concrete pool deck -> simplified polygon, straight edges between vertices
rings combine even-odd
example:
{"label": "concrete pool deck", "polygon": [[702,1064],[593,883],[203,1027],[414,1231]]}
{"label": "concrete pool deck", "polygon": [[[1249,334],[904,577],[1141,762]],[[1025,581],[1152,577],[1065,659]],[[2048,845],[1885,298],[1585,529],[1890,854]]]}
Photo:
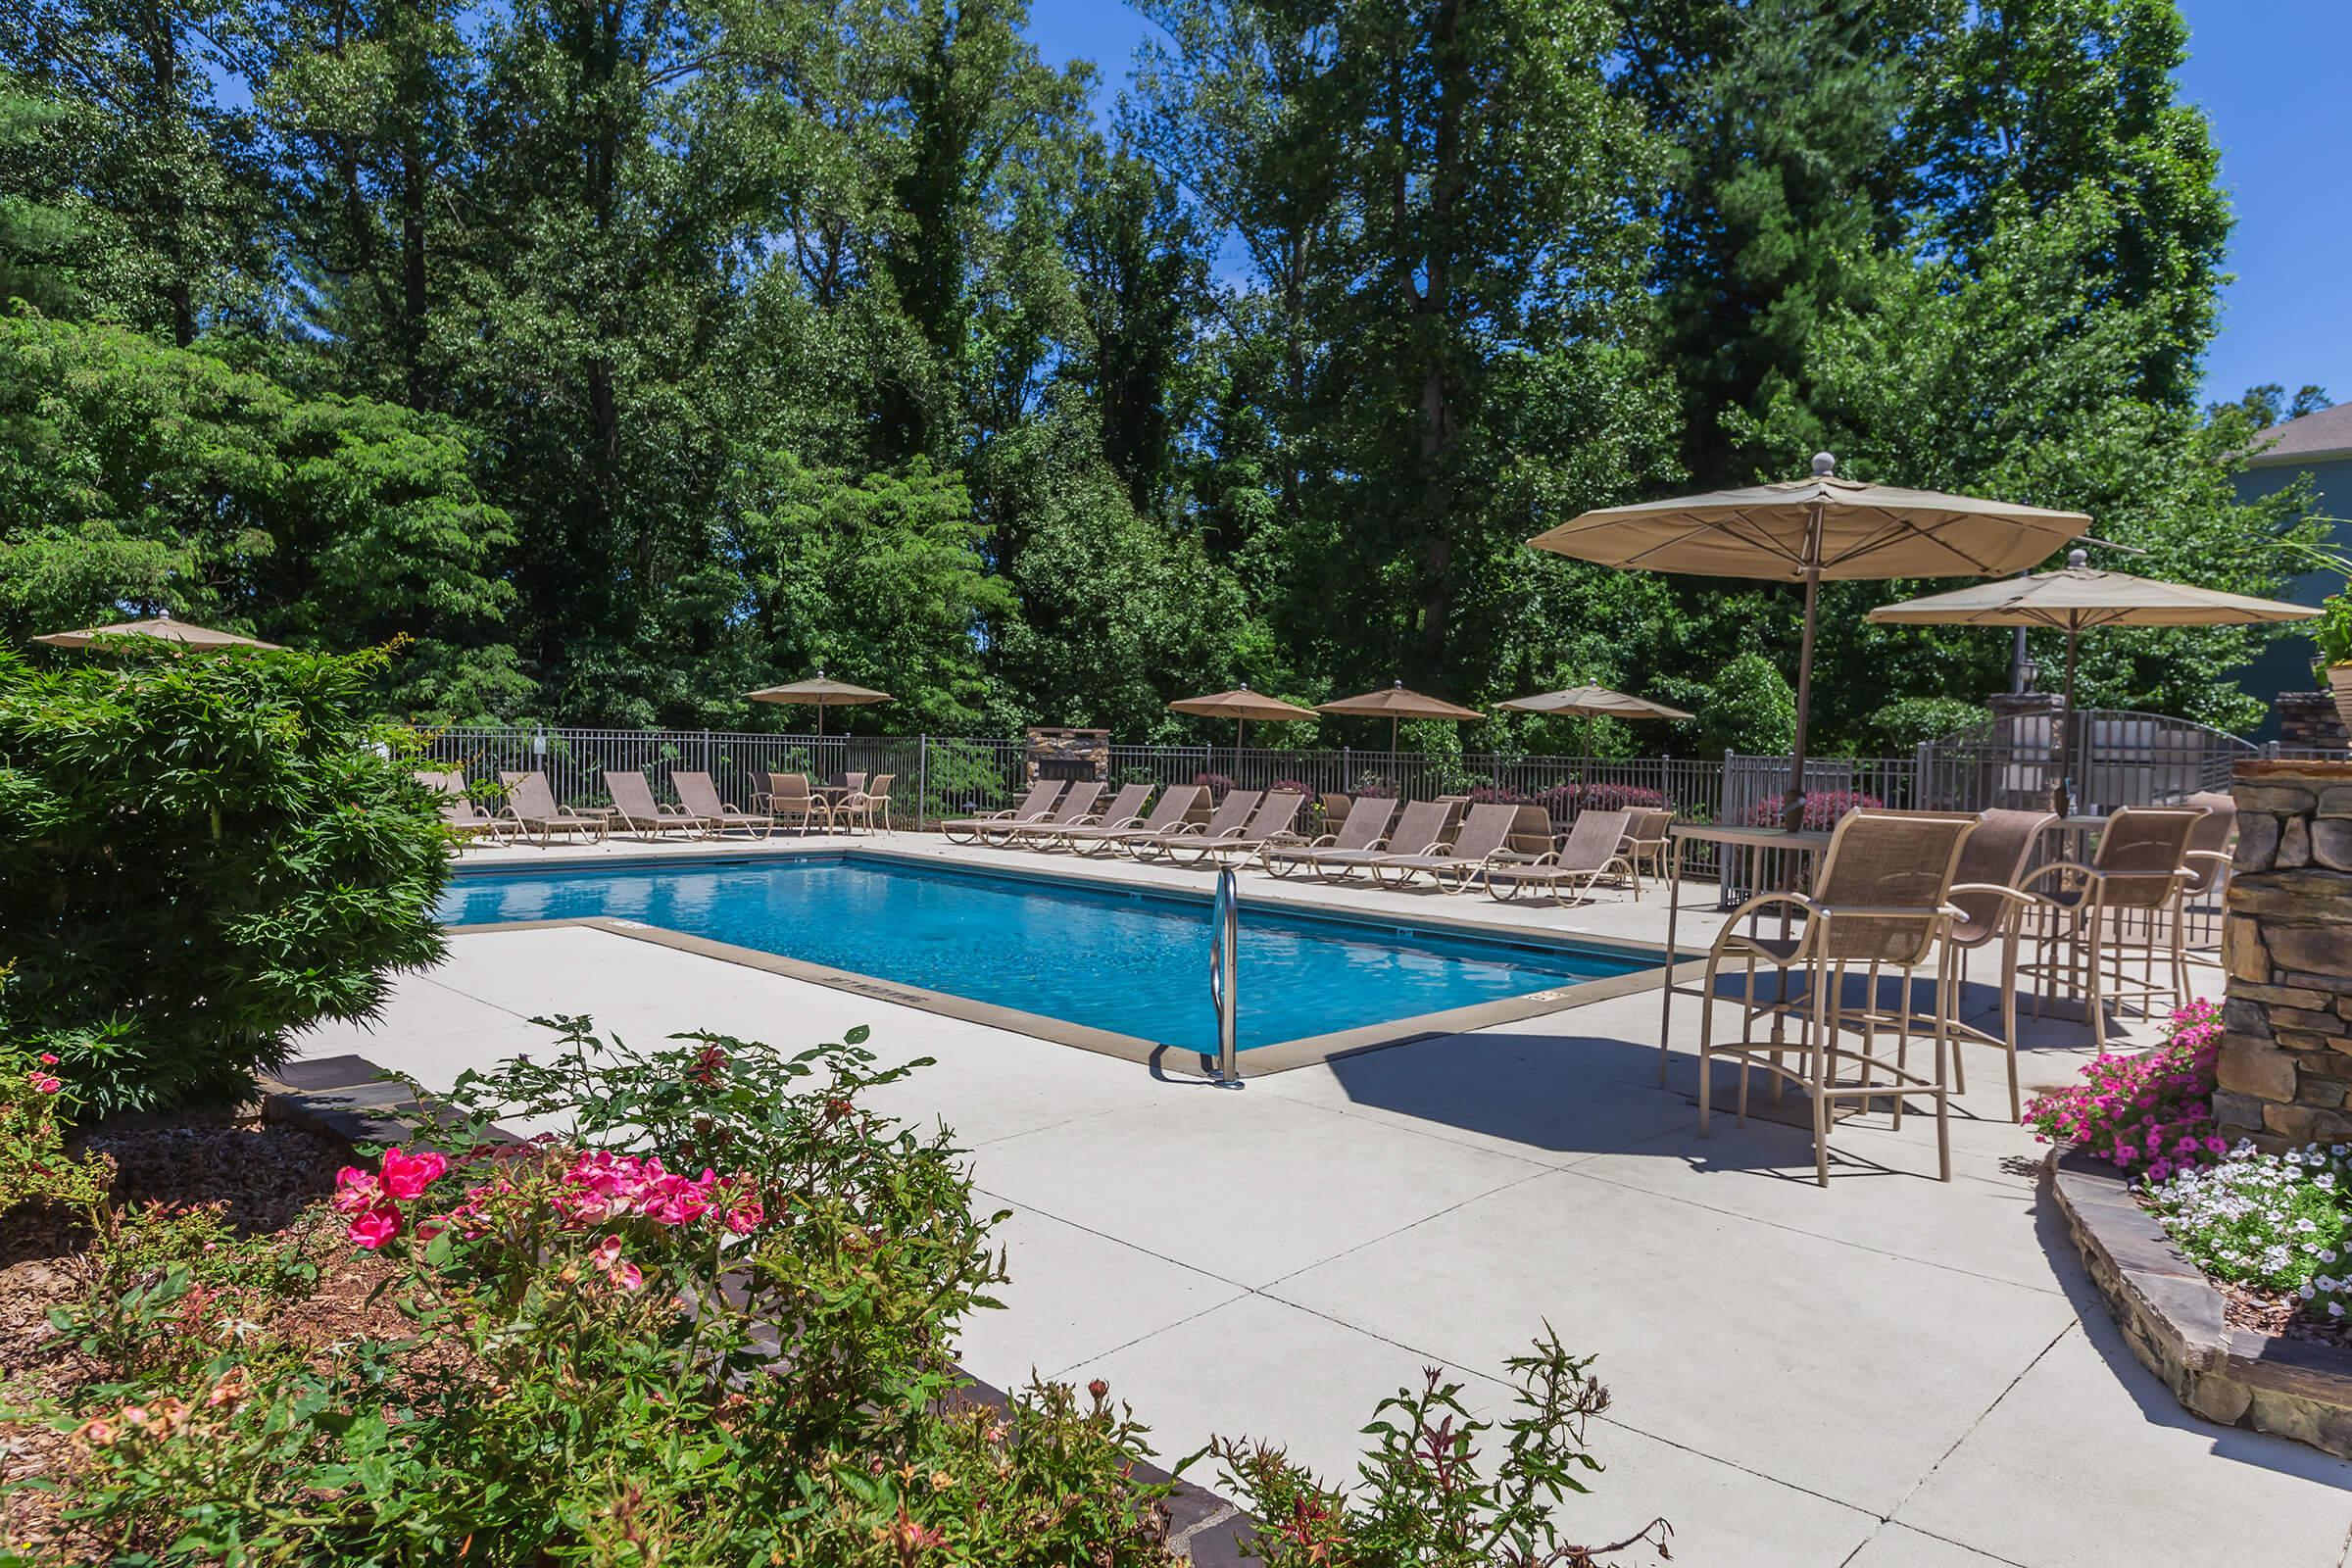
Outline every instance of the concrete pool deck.
{"label": "concrete pool deck", "polygon": [[[1444,1364],[1490,1414],[1509,1403],[1500,1364],[1548,1321],[1615,1394],[1591,1442],[1607,1469],[1567,1514],[1590,1539],[1612,1539],[1662,1513],[1676,1525],[1675,1560],[1694,1564],[1936,1568],[2234,1561],[2274,1568],[2343,1568],[2352,1522],[2352,1466],[2286,1442],[2200,1423],[2130,1356],[2056,1225],[2035,1205],[2035,1145],[2008,1121],[1997,1054],[1978,1048],[1953,1132],[1955,1181],[1936,1182],[1931,1118],[1859,1117],[1838,1127],[1830,1188],[1813,1186],[1809,1133],[1764,1116],[1695,1134],[1695,1004],[1678,1002],[1669,1087],[1656,1085],[1658,997],[1638,994],[1262,1077],[1236,1094],[1045,1041],[576,925],[459,935],[440,970],[404,979],[378,1027],[322,1029],[301,1042],[304,1055],[362,1054],[438,1086],[466,1067],[546,1046],[531,1014],[585,1012],[627,1039],[702,1027],[796,1045],[867,1023],[877,1051],[938,1061],[881,1096],[884,1109],[956,1127],[987,1205],[1008,1208],[1006,1309],[967,1323],[960,1357],[990,1382],[1103,1376],[1174,1458],[1214,1433],[1273,1439],[1324,1473],[1348,1476],[1377,1398]],[[1592,934],[1632,940],[1662,900],[1559,910],[1356,890],[1348,897],[1544,926],[1589,919]],[[2029,1024],[2026,1086],[2061,1082],[2090,1054],[2081,1023]],[[535,864],[645,855],[652,846],[468,854],[468,862]],[[958,851],[922,839],[920,853],[1089,873],[1066,858]],[[1244,892],[1337,893],[1248,876]]]}

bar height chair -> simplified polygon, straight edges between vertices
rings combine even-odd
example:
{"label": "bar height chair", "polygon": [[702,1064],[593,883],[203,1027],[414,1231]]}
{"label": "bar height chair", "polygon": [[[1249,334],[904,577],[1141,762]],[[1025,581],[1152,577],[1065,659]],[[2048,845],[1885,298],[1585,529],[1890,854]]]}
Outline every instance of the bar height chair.
{"label": "bar height chair", "polygon": [[[1891,1099],[1898,1127],[1906,1100],[1920,1097],[1933,1102],[1941,1180],[1951,1180],[1946,1076],[1955,951],[1942,939],[1959,911],[1948,900],[1962,850],[1979,823],[1969,815],[1856,810],[1838,821],[1810,894],[1767,893],[1748,899],[1727,921],[1709,950],[1700,1016],[1698,1123],[1702,1137],[1711,1131],[1713,1059],[1723,1055],[1740,1061],[1737,1118],[1745,1124],[1751,1067],[1805,1090],[1810,1098],[1817,1183],[1828,1185],[1829,1136],[1839,1102]],[[1713,1036],[1717,976],[1727,960],[1742,963],[1746,973],[1740,1040],[1721,1044]],[[1935,1048],[1932,1073],[1914,1072],[1906,1062],[1909,1034],[1920,1019],[1913,1002],[1919,968],[1929,966],[1934,998],[1927,1016]],[[1776,1014],[1798,1019],[1796,1040],[1755,1039],[1755,1019]],[[1801,914],[1804,923],[1790,936],[1768,936],[1757,914]],[[1849,968],[1866,969],[1868,989],[1858,1007],[1848,1005],[1844,992]],[[1780,982],[1774,999],[1758,1003],[1755,983],[1759,963],[1773,966]],[[1902,1000],[1890,1009],[1882,1004],[1880,981],[1884,969],[1897,971]],[[1893,1033],[1896,1050],[1891,1059],[1875,1051],[1880,1033]],[[1847,1033],[1861,1035],[1859,1052],[1841,1047]],[[1852,1078],[1840,1073],[1846,1061],[1858,1069]]]}
{"label": "bar height chair", "polygon": [[2017,990],[2020,943],[2024,919],[2036,901],[2020,889],[2044,833],[2061,819],[2051,812],[1995,808],[1981,813],[1978,827],[1964,845],[1948,900],[1959,912],[1947,930],[1946,940],[1957,956],[1955,1000],[1965,995],[1970,954],[1998,945],[2001,956],[1999,988],[2000,1027],[1997,1035],[1955,1016],[1948,1023],[1954,1038],[1953,1067],[1955,1092],[1966,1093],[1964,1043],[1997,1046],[2006,1055],[2012,1122],[2023,1120],[2017,1051]]}
{"label": "bar height chair", "polygon": [[[2190,836],[2208,813],[2201,809],[2123,808],[2109,819],[2090,864],[2058,860],[2033,871],[2019,886],[2033,900],[2034,955],[2017,972],[2035,986],[2034,1017],[2042,1017],[2045,1003],[2060,993],[2082,997],[2098,1049],[2107,1047],[2106,1006],[2137,1003],[2142,1016],[2149,1016],[2152,998],[2169,995],[2177,1007],[2188,999],[2181,906]],[[2135,929],[2139,974],[2131,971]],[[2159,963],[2169,970],[2169,980],[2158,980]]]}

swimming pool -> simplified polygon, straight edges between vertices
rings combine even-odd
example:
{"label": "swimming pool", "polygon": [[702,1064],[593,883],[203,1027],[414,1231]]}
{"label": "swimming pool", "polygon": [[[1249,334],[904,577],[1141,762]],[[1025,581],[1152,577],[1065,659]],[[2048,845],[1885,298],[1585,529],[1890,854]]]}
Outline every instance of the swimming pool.
{"label": "swimming pool", "polygon": [[[459,875],[439,909],[448,924],[493,924],[604,915],[1161,1044],[1212,1051],[1217,1033],[1206,985],[1209,922],[1205,901],[850,857],[798,858],[753,863]],[[1239,1046],[1247,1050],[1635,973],[1653,961],[1605,950],[1461,937],[1420,928],[1294,914],[1245,901],[1238,957]]]}

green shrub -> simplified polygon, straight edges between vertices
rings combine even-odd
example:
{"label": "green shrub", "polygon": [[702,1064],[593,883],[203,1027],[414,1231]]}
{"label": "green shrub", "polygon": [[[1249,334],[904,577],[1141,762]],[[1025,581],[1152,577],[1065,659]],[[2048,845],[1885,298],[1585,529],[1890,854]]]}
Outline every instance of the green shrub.
{"label": "green shrub", "polygon": [[1913,697],[1886,704],[1872,713],[1868,721],[1869,742],[1884,754],[1907,754],[1920,743],[1933,742],[1984,723],[1988,712],[1983,705],[1954,698]]}
{"label": "green shrub", "polygon": [[414,781],[400,732],[362,717],[362,696],[386,655],[178,655],[161,647],[127,646],[46,671],[0,653],[0,957],[15,967],[0,1011],[9,1038],[61,1056],[93,1109],[155,1108],[241,1096],[255,1071],[282,1061],[290,1032],[318,1019],[370,1016],[385,998],[388,971],[434,963],[444,949],[431,911],[448,872],[447,837],[433,797]]}

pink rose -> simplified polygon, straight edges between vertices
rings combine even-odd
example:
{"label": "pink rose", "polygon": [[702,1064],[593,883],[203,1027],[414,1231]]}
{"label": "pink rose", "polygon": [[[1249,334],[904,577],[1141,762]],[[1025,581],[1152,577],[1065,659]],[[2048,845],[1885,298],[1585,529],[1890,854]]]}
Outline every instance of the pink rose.
{"label": "pink rose", "polygon": [[738,1236],[750,1234],[760,1226],[763,1221],[763,1206],[755,1200],[733,1206],[726,1212],[725,1225],[729,1232]]}
{"label": "pink rose", "polygon": [[349,1224],[348,1233],[354,1244],[362,1250],[372,1250],[379,1249],[399,1236],[404,1225],[399,1209],[385,1202],[355,1217]]}
{"label": "pink rose", "polygon": [[347,1166],[339,1169],[336,1180],[338,1188],[329,1203],[337,1212],[355,1216],[376,1206],[383,1198],[382,1190],[374,1174],[359,1168]]}
{"label": "pink rose", "polygon": [[30,1084],[39,1094],[52,1095],[59,1093],[62,1088],[62,1081],[56,1077],[45,1073],[35,1072],[30,1075]]}
{"label": "pink rose", "polygon": [[56,1065],[60,1059],[55,1054],[43,1053],[38,1057],[39,1064],[46,1066]]}
{"label": "pink rose", "polygon": [[445,1157],[436,1152],[412,1156],[395,1147],[386,1151],[381,1161],[381,1180],[384,1190],[394,1199],[411,1201],[421,1196],[428,1186],[445,1173],[448,1167]]}

